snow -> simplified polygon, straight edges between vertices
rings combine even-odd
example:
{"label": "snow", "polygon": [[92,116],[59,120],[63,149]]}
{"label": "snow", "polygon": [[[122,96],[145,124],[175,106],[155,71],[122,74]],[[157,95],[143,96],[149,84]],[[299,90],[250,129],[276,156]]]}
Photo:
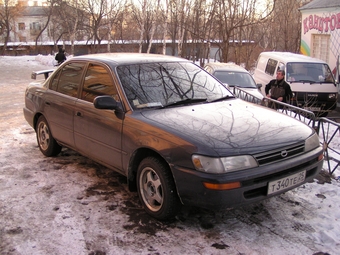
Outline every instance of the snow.
{"label": "snow", "polygon": [[[46,158],[40,152],[36,144],[35,135],[22,116],[22,111],[25,87],[30,81],[30,72],[49,68],[54,66],[53,56],[0,57],[0,92],[0,139],[0,254],[151,254],[262,254],[339,254],[340,242],[340,182],[337,177],[326,181],[316,180],[312,183],[308,183],[286,193],[259,203],[223,212],[214,212],[193,208],[184,208],[174,222],[159,222],[147,216],[141,207],[136,194],[128,191],[127,186],[122,177],[70,150],[64,150],[60,156],[53,158]],[[340,150],[340,131],[331,140],[335,152],[329,152],[332,157],[337,158]],[[334,177],[340,176],[340,172],[337,168],[334,173]],[[334,131],[335,127],[330,125],[329,129]],[[328,166],[325,161],[324,166],[327,172]],[[331,162],[331,167],[335,168],[335,162]]]}

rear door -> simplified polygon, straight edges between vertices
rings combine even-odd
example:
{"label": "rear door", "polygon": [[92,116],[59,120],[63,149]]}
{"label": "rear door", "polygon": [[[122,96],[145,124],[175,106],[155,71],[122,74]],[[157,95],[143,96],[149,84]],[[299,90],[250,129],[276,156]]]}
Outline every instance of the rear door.
{"label": "rear door", "polygon": [[51,79],[48,92],[46,93],[44,105],[44,114],[49,124],[53,137],[60,142],[66,144],[70,147],[74,147],[73,125],[73,121],[75,113],[75,103],[77,100],[79,89],[82,82],[84,69],[85,69],[86,62],[73,62],[66,65],[55,73]]}
{"label": "rear door", "polygon": [[76,111],[74,121],[74,131],[75,143],[77,150],[91,158],[102,163],[103,164],[117,169],[121,171],[122,166],[121,157],[121,137],[123,121],[122,117],[118,115],[112,110],[104,110],[96,109],[93,104],[93,101],[96,96],[105,95],[110,95],[118,101],[120,101],[116,87],[114,83],[110,69],[106,66],[99,63],[90,63],[86,71],[83,87],[80,95],[80,99],[76,102]]}

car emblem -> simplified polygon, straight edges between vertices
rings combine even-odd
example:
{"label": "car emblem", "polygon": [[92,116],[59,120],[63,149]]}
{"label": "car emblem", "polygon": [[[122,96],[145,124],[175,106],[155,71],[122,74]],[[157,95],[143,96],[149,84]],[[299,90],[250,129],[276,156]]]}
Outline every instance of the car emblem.
{"label": "car emblem", "polygon": [[282,152],[281,150],[281,155],[283,158],[287,156],[288,154],[289,153],[285,150],[283,150]]}

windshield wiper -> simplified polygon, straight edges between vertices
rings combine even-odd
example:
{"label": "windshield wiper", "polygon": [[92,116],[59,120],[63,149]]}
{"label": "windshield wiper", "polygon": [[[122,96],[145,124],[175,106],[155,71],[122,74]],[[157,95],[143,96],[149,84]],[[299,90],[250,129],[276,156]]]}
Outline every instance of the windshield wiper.
{"label": "windshield wiper", "polygon": [[233,96],[228,95],[211,101],[209,102],[215,102],[222,101],[227,99],[236,98]]}
{"label": "windshield wiper", "polygon": [[186,99],[185,99],[169,103],[163,106],[163,108],[171,106],[184,105],[195,103],[205,102],[208,100],[205,98],[188,98]]}

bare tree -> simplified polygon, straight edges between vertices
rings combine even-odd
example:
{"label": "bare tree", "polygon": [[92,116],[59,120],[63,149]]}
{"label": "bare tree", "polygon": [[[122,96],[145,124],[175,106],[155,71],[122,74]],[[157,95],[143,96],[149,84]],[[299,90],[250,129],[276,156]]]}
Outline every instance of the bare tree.
{"label": "bare tree", "polygon": [[117,27],[118,29],[119,24],[122,23],[121,20],[122,15],[124,11],[124,8],[127,4],[127,0],[122,1],[118,0],[108,0],[108,4],[107,9],[108,7],[107,14],[108,38],[107,52],[111,52],[111,47],[110,49],[111,42],[113,38],[112,33],[115,29]]}
{"label": "bare tree", "polygon": [[132,11],[133,19],[138,26],[139,36],[139,52],[143,52],[143,44],[147,45],[146,53],[150,53],[157,25],[158,20],[159,20],[157,16],[161,9],[160,4],[160,0],[155,1],[153,0],[137,0],[132,2]]}
{"label": "bare tree", "polygon": [[89,40],[93,40],[91,51],[94,53],[96,53],[100,51],[99,45],[101,44],[101,41],[107,38],[108,32],[110,30],[109,25],[109,21],[108,17],[111,6],[110,8],[109,4],[111,3],[106,0],[85,0],[82,4],[82,8],[90,17],[90,23],[88,26],[89,36]]}
{"label": "bare tree", "polygon": [[178,14],[179,12],[179,19],[178,38],[177,37],[178,44],[178,56],[184,57],[184,55],[182,51],[183,49],[183,45],[185,36],[188,29],[187,28],[188,21],[191,14],[192,5],[192,1],[190,0],[179,0],[178,8],[179,7],[180,8]]}
{"label": "bare tree", "polygon": [[[47,27],[52,35],[56,45],[62,39],[71,41],[71,54],[74,54],[74,42],[86,34],[88,40],[93,40],[93,51],[98,53],[100,41],[108,39],[107,52],[111,52],[111,41],[116,40],[139,40],[138,52],[153,52],[153,43],[155,39],[163,40],[162,51],[165,55],[168,45],[167,40],[172,39],[171,54],[199,61],[202,66],[210,54],[211,42],[218,46],[219,59],[224,62],[233,61],[239,64],[244,62],[248,68],[251,64],[251,57],[255,55],[259,45],[264,49],[271,49],[297,52],[299,48],[300,32],[300,15],[298,9],[302,0],[289,0],[283,1],[273,0],[146,0],[53,0],[48,0],[49,2],[43,26],[36,39],[36,45],[43,32]],[[12,22],[16,15],[13,8],[9,8],[12,0],[4,0],[0,10],[0,32],[3,34],[7,45]]]}
{"label": "bare tree", "polygon": [[205,62],[205,59],[209,58],[210,52],[211,41],[215,35],[213,26],[214,22],[214,16],[216,15],[216,11],[217,5],[215,1],[199,0],[195,0],[193,9],[191,17],[191,25],[189,28],[190,36],[192,40],[190,51],[190,57],[195,59],[199,61],[201,66],[203,66]]}
{"label": "bare tree", "polygon": [[173,44],[172,51],[172,55],[175,55],[176,52],[175,45],[177,45],[177,52],[178,56],[184,57],[185,53],[183,53],[183,46],[189,34],[189,28],[191,12],[193,10],[194,6],[193,7],[194,0],[169,0],[169,5],[168,5],[170,16],[170,22],[168,27],[169,29],[168,31],[171,38]]}
{"label": "bare tree", "polygon": [[301,0],[287,0],[283,1],[276,1],[275,8],[270,20],[271,24],[270,29],[271,27],[270,33],[274,40],[273,41],[272,49],[277,50],[296,52],[299,52],[301,32],[301,14],[298,10],[299,7],[301,7]]}
{"label": "bare tree", "polygon": [[53,13],[54,7],[56,4],[56,0],[50,0],[49,2],[48,0],[49,6],[46,10],[45,8],[45,13],[47,18],[45,23],[41,29],[38,33],[35,39],[35,46],[39,53],[39,47],[37,47],[38,43],[38,41],[41,36],[48,26],[51,20]]}
{"label": "bare tree", "polygon": [[137,3],[136,4],[132,3],[132,10],[133,18],[136,22],[138,26],[139,36],[139,53],[143,52],[142,51],[143,44],[145,31],[145,23],[147,12],[147,7],[148,1],[146,0],[139,0],[135,2]]}
{"label": "bare tree", "polygon": [[160,13],[161,20],[163,32],[162,40],[163,40],[162,54],[165,55],[166,53],[167,38],[168,32],[169,14],[169,7],[168,9],[169,4],[169,0],[165,0],[163,3],[163,4],[164,5],[160,4],[160,9],[159,13]]}
{"label": "bare tree", "polygon": [[60,0],[58,0],[58,3],[53,13],[53,22],[57,27],[57,37],[54,45],[57,45],[58,40],[62,38],[65,40],[69,40],[71,44],[70,54],[74,55],[74,43],[76,40],[77,34],[81,31],[83,31],[85,24],[89,24],[86,21],[87,15],[83,12],[81,8],[81,4],[79,0],[70,0],[67,2]]}
{"label": "bare tree", "polygon": [[[259,12],[258,6],[259,0],[251,0],[247,1],[239,0],[217,0],[218,4],[218,8],[215,26],[217,27],[218,35],[218,43],[220,50],[220,59],[224,62],[228,62],[233,54],[233,58],[235,62],[239,58],[238,53],[234,51],[237,47],[237,45],[241,45],[244,38],[244,33],[242,32],[245,28],[259,24],[263,20],[271,13],[271,9],[267,9],[262,16]],[[231,54],[230,50],[233,45],[234,52]]]}
{"label": "bare tree", "polygon": [[13,29],[13,26],[15,26],[15,22],[14,22],[17,16],[19,16],[20,12],[22,11],[22,7],[20,5],[16,4],[16,0],[3,0],[3,2],[0,6],[0,35],[3,35],[4,39],[4,45],[2,51],[2,55],[5,55],[5,50],[6,52],[7,45],[10,40],[10,34]]}

